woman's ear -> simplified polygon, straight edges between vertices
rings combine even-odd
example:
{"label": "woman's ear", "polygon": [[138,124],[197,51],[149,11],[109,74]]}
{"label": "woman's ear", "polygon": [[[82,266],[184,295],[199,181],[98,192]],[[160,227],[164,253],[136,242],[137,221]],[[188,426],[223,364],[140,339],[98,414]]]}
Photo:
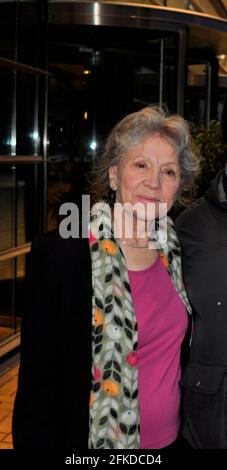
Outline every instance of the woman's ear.
{"label": "woman's ear", "polygon": [[118,166],[114,165],[109,168],[109,180],[110,186],[113,191],[116,191],[117,189],[117,167]]}

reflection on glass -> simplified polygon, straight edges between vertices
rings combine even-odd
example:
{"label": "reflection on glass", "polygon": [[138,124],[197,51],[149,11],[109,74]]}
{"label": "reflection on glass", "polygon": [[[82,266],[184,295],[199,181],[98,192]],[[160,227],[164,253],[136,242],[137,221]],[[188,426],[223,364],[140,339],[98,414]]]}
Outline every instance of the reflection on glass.
{"label": "reflection on glass", "polygon": [[26,189],[25,188],[25,184],[26,184],[24,180],[20,180],[18,181],[17,182],[17,245],[21,245],[25,243],[26,243],[25,222],[25,193]]}
{"label": "reflection on glass", "polygon": [[21,323],[21,319],[24,313],[25,306],[26,292],[25,278],[26,274],[27,256],[28,255],[21,255],[16,258],[16,263],[15,290],[15,296],[14,319],[14,323],[15,333],[17,333],[20,328]]}
{"label": "reflection on glass", "polygon": [[42,104],[43,90],[39,87],[43,79],[32,75],[28,75],[17,72],[17,73],[0,67],[0,101],[1,105],[0,120],[0,155],[22,155],[35,156],[41,154],[41,145],[43,133],[43,110],[40,105]]}
{"label": "reflection on glass", "polygon": [[38,165],[38,169],[36,166],[23,164],[25,165],[18,165],[16,168],[17,196],[16,200],[17,208],[16,233],[17,241],[17,245],[20,245],[29,242],[35,238],[39,232],[42,217],[43,195],[43,185],[42,172],[43,170],[42,165]]}
{"label": "reflection on glass", "polygon": [[198,64],[191,64],[188,66],[187,83],[186,95],[185,108],[185,117],[192,122],[197,123],[206,124],[206,116],[207,102],[210,97],[208,99],[207,92],[207,64],[201,63],[202,64],[196,63]]}
{"label": "reflection on glass", "polygon": [[13,304],[13,290],[14,268],[14,261],[12,260],[0,261],[0,294],[1,298],[0,307],[0,341],[2,341],[12,334],[14,327]]}
{"label": "reflection on glass", "polygon": [[13,72],[10,70],[0,68],[0,101],[1,105],[0,114],[0,155],[10,155],[13,142],[12,141],[12,119],[14,92],[14,85]]}
{"label": "reflection on glass", "polygon": [[[48,148],[48,230],[58,227],[58,210],[61,202],[81,200],[81,194],[88,185],[85,176],[103,150],[105,139],[110,130],[123,116],[153,103],[159,103],[163,96],[171,111],[176,111],[176,92],[175,88],[176,78],[175,66],[178,36],[174,33],[160,32],[149,30],[145,31],[128,29],[126,36],[124,28],[118,28],[116,37],[116,29],[99,27],[99,29],[80,27],[73,29],[61,29],[61,38],[52,31],[49,52],[50,70],[52,74],[49,79]],[[163,41],[165,49],[164,60],[161,56]]]}
{"label": "reflection on glass", "polygon": [[39,144],[40,139],[38,130],[36,127],[36,118],[35,114],[36,98],[36,88],[37,84],[36,82],[37,78],[33,76],[19,73],[17,76],[17,155],[34,155],[36,149]]}
{"label": "reflection on glass", "polygon": [[24,311],[25,299],[25,279],[26,259],[26,255],[21,255],[16,258],[11,259],[1,260],[0,267],[0,294],[1,298],[0,307],[0,343],[5,341],[11,336],[20,330],[21,320]]}
{"label": "reflection on glass", "polygon": [[5,165],[1,164],[0,170],[0,228],[1,232],[0,243],[0,251],[14,247],[28,242],[34,238],[37,234],[38,228],[38,222],[41,218],[42,204],[42,168],[38,168],[38,174],[34,165]]}
{"label": "reflection on glass", "polygon": [[142,107],[148,106],[152,103],[158,102],[159,94],[159,64],[152,64],[152,68],[150,67],[143,67],[145,66],[135,68],[134,83],[134,99],[135,107],[141,108]]}
{"label": "reflection on glass", "polygon": [[[50,70],[53,74],[49,81],[49,109],[48,122],[49,162],[85,162],[92,165],[103,149],[105,139],[111,128],[125,115],[153,103],[160,103],[163,96],[167,105],[174,113],[176,104],[176,78],[174,70],[177,53],[177,37],[176,33],[136,30],[128,30],[126,36],[125,29],[119,27],[116,41],[116,30],[110,27],[107,29],[103,27],[86,31],[86,27],[71,30],[61,30],[61,39],[52,32],[49,52]],[[160,55],[164,44],[164,58]]]}
{"label": "reflection on glass", "polygon": [[4,168],[1,164],[0,179],[0,229],[1,233],[0,242],[0,250],[11,248],[15,242],[15,170],[8,166]]}

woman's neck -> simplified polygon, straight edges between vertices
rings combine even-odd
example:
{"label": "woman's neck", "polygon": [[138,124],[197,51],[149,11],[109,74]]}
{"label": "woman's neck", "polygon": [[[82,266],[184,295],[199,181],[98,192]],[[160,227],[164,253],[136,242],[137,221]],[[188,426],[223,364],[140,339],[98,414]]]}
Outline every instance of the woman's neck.
{"label": "woman's neck", "polygon": [[150,240],[151,235],[151,227],[152,221],[143,220],[135,217],[130,213],[124,211],[119,213],[114,213],[113,225],[114,231],[114,236],[124,244],[136,248],[148,248]]}
{"label": "woman's neck", "polygon": [[145,269],[153,265],[157,258],[158,254],[158,250],[146,247],[132,245],[128,243],[125,243],[125,240],[118,240],[120,246],[123,252],[126,262],[127,268],[130,270],[137,271]]}

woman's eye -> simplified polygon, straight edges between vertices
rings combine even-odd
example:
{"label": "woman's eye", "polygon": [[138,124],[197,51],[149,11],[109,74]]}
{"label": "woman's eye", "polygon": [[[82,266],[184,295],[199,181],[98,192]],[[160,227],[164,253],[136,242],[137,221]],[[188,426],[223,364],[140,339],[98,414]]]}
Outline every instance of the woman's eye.
{"label": "woman's eye", "polygon": [[166,168],[168,169],[164,169],[163,172],[164,175],[172,177],[176,176],[176,172],[172,169],[170,168]]}
{"label": "woman's eye", "polygon": [[146,164],[142,162],[137,162],[136,165],[138,168],[145,168],[146,166]]}

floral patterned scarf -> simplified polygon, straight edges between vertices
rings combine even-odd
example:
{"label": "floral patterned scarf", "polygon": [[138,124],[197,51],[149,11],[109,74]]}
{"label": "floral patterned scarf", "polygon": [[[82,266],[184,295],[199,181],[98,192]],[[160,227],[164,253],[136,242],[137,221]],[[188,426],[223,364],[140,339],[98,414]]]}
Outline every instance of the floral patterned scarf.
{"label": "floral patterned scarf", "polygon": [[[92,264],[92,285],[93,289],[92,308],[92,329],[93,333],[92,344],[92,388],[90,398],[90,423],[89,448],[102,449],[138,449],[140,445],[139,418],[138,389],[138,371],[135,359],[135,353],[137,349],[138,335],[138,327],[133,306],[127,268],[123,252],[109,229],[109,237],[103,231],[103,219],[96,216],[91,223],[90,247]],[[175,287],[182,299],[189,313],[191,313],[190,307],[183,284],[181,271],[180,248],[172,221],[168,218],[167,230],[168,238],[168,246],[159,250],[163,262],[172,279]]]}

